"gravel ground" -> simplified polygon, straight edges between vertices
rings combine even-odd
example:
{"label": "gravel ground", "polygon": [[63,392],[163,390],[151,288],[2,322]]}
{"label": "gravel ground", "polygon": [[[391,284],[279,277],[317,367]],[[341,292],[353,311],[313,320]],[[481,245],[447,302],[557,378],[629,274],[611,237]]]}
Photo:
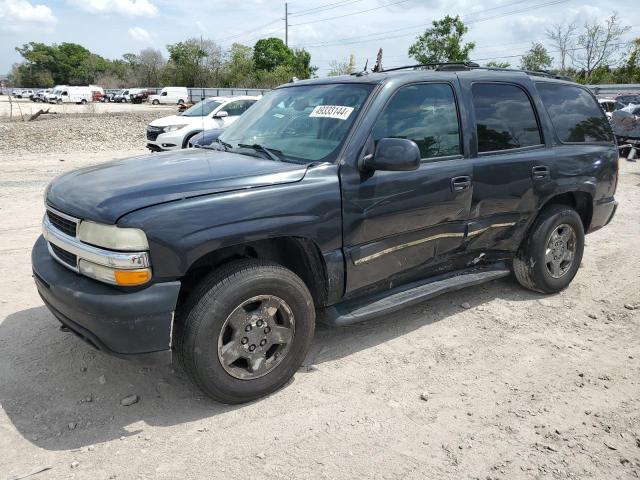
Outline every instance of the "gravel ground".
{"label": "gravel ground", "polygon": [[[346,479],[623,479],[640,477],[640,224],[640,164],[622,162],[617,197],[621,204],[612,225],[588,236],[582,267],[570,288],[558,295],[544,296],[523,290],[511,277],[437,298],[384,319],[339,329],[319,328],[308,359],[289,385],[265,399],[247,405],[231,407],[211,402],[189,384],[180,370],[169,367],[145,366],[104,356],[57,328],[56,321],[42,304],[31,279],[30,248],[39,233],[43,189],[54,176],[66,170],[144,152],[141,145],[129,150],[117,142],[145,124],[143,119],[104,118],[82,119],[77,134],[85,137],[94,127],[108,122],[108,143],[98,137],[64,153],[18,153],[4,146],[0,152],[0,370],[0,480],[48,467],[33,479],[242,479],[305,478]],[[67,139],[62,132],[53,143],[58,145]],[[13,132],[11,138],[24,138],[23,131]],[[106,142],[110,152],[96,151]]]}
{"label": "gravel ground", "polygon": [[43,116],[32,122],[8,122],[0,123],[0,153],[22,154],[27,153],[71,153],[81,151],[89,152],[126,150],[142,148],[146,145],[145,136],[145,128],[148,123],[160,117],[173,114],[176,110],[165,108],[159,111],[131,112],[101,114],[49,115]]}

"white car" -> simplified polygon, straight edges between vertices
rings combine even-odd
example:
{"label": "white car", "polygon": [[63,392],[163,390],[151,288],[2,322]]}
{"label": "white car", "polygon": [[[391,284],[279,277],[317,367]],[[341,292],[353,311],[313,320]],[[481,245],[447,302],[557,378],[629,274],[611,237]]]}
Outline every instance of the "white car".
{"label": "white car", "polygon": [[206,130],[224,128],[231,124],[260,98],[255,96],[240,96],[236,97],[214,97],[201,101],[185,111],[181,114],[164,117],[150,123],[146,128],[147,148],[153,151],[175,150],[190,147],[190,142],[197,134]]}
{"label": "white car", "polygon": [[148,102],[154,105],[163,104],[182,104],[188,102],[190,98],[187,87],[163,87],[159,94],[151,95],[148,98]]}

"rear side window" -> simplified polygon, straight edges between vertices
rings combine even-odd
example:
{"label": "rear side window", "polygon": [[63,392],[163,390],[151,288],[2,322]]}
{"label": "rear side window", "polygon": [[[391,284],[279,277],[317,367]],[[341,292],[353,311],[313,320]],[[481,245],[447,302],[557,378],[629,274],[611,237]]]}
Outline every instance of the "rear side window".
{"label": "rear side window", "polygon": [[549,114],[554,127],[561,142],[568,143],[613,142],[613,135],[608,120],[592,95],[583,88],[571,85],[544,83],[538,83],[537,87],[543,103]]}
{"label": "rear side window", "polygon": [[378,119],[372,131],[373,138],[376,143],[383,138],[401,138],[413,140],[418,146],[423,159],[461,154],[460,137],[456,102],[451,85],[445,84],[426,84],[410,85],[403,87],[395,94]]}
{"label": "rear side window", "polygon": [[498,151],[540,145],[542,141],[538,124],[530,99],[522,89],[514,85],[491,83],[473,83],[472,91],[478,141],[478,152]]}

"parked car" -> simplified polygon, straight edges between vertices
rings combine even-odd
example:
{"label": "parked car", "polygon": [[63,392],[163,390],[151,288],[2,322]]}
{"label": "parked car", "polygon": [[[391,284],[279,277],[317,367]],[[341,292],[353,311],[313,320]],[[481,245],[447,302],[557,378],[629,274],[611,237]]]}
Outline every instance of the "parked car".
{"label": "parked car", "polygon": [[148,99],[153,105],[164,104],[181,104],[185,103],[189,101],[189,96],[188,91],[186,87],[165,87],[161,89],[159,94],[150,95]]}
{"label": "parked car", "polygon": [[20,99],[24,98],[28,98],[35,93],[32,89],[19,89],[16,94],[14,90],[14,95],[15,97]]}
{"label": "parked car", "polygon": [[113,102],[116,94],[118,93],[116,92],[105,92],[105,94],[101,97],[100,102],[105,103]]}
{"label": "parked car", "polygon": [[225,129],[219,128],[211,129],[200,132],[189,140],[187,147],[190,148],[202,148],[210,146],[215,142],[216,142],[224,130]]}
{"label": "parked car", "polygon": [[246,95],[237,97],[214,97],[201,101],[178,115],[167,116],[151,122],[146,128],[147,148],[153,151],[174,150],[188,147],[189,141],[201,131],[216,128],[225,128],[235,121],[260,98]]}
{"label": "parked car", "polygon": [[101,87],[94,86],[90,85],[91,86],[69,86],[60,90],[56,97],[56,103],[68,103],[85,104],[94,101],[97,94],[99,99],[103,92]]}
{"label": "parked car", "polygon": [[52,89],[42,89],[37,91],[36,91],[32,97],[31,98],[32,101],[37,103],[38,102],[43,102],[44,100],[44,96],[52,91],[50,90]]}
{"label": "parked car", "polygon": [[612,98],[599,98],[598,101],[600,105],[604,111],[607,118],[611,120],[612,113],[617,110],[624,108],[626,104],[619,102]]}
{"label": "parked car", "polygon": [[615,97],[615,101],[622,103],[624,106],[640,104],[640,94],[620,94]]}
{"label": "parked car", "polygon": [[113,101],[119,103],[126,103],[130,101],[130,96],[138,93],[144,91],[144,89],[136,88],[130,89],[124,89],[119,92],[114,96]]}
{"label": "parked car", "polygon": [[611,123],[613,131],[619,142],[622,143],[628,141],[640,142],[640,105],[630,105],[628,106],[614,111],[611,118]]}
{"label": "parked car", "polygon": [[64,89],[65,89],[69,86],[66,85],[56,85],[51,91],[44,96],[44,101],[47,103],[58,103],[60,96]]}
{"label": "parked car", "polygon": [[547,294],[557,293],[570,285],[582,261],[585,235],[609,224],[616,210],[615,192],[618,175],[618,153],[610,125],[592,93],[581,85],[534,73],[488,70],[462,63],[457,70],[403,70],[300,81],[273,89],[218,137],[219,151],[199,149],[144,156],[94,166],[58,176],[46,189],[43,233],[32,250],[33,277],[43,301],[61,323],[100,350],[124,356],[174,350],[191,379],[212,398],[227,403],[242,403],[264,396],[286,384],[300,366],[312,341],[316,319],[331,325],[344,325],[390,314],[443,293],[513,274],[525,288]]}
{"label": "parked car", "polygon": [[130,99],[131,103],[136,104],[140,104],[147,101],[148,97],[153,94],[153,93],[148,90],[144,89],[136,93],[130,95]]}

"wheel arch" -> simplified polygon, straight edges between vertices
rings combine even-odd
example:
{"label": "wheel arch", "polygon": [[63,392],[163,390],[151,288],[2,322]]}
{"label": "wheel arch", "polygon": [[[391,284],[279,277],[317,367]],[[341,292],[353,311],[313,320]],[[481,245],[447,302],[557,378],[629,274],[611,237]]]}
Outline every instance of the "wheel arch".
{"label": "wheel arch", "polygon": [[304,237],[289,236],[278,237],[254,241],[223,247],[207,253],[196,260],[190,265],[182,279],[182,286],[178,301],[178,306],[183,302],[200,282],[204,278],[213,270],[232,261],[247,258],[252,258],[273,261],[292,271],[302,279],[309,289],[317,307],[326,305],[331,297],[330,288],[330,282],[327,265],[318,245],[312,240]]}
{"label": "wheel arch", "polygon": [[547,199],[541,206],[536,216],[540,214],[540,212],[550,205],[557,204],[565,205],[575,209],[581,218],[585,233],[588,232],[591,224],[593,213],[593,195],[590,191],[582,190],[572,190],[556,194]]}

